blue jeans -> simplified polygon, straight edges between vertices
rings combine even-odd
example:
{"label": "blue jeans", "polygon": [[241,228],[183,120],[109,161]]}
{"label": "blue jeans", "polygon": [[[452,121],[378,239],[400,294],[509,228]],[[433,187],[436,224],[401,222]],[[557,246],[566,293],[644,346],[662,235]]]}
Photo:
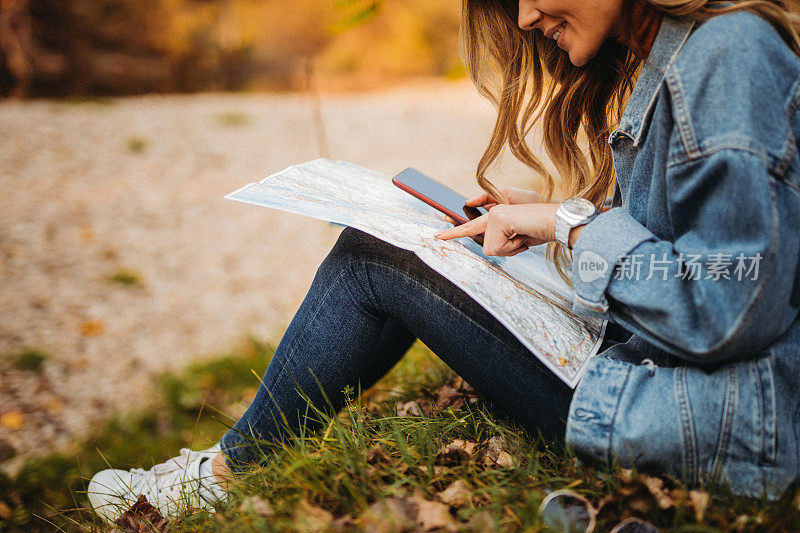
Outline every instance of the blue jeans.
{"label": "blue jeans", "polygon": [[329,410],[319,386],[337,411],[344,405],[345,397],[342,391],[346,386],[366,390],[391,369],[418,338],[485,398],[501,409],[534,435],[539,431],[549,441],[563,443],[572,391],[546,367],[489,313],[457,287],[425,264],[415,254],[348,227],[319,269],[308,293],[276,350],[252,404],[221,441],[222,450],[233,470],[255,461],[259,454],[252,436],[269,441],[281,440],[287,434],[280,413],[285,415],[290,428],[296,433],[303,423],[309,430],[318,428],[314,420],[306,420],[307,402],[298,391],[298,386],[318,408]]}

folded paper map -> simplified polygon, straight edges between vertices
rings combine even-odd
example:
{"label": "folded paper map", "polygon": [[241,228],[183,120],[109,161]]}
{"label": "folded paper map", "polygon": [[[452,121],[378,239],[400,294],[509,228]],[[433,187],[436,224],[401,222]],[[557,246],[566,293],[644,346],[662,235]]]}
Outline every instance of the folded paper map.
{"label": "folded paper map", "polygon": [[539,246],[510,258],[484,256],[481,247],[467,237],[451,242],[434,238],[436,232],[451,226],[439,212],[394,186],[390,176],[347,162],[319,159],[299,165],[293,166],[229,194],[226,198],[309,216],[359,229],[394,245],[414,252],[423,261],[467,293],[502,323],[541,361],[571,387],[576,387],[588,359],[596,354],[602,340],[606,322],[570,313],[572,292],[544,257],[544,246]]}

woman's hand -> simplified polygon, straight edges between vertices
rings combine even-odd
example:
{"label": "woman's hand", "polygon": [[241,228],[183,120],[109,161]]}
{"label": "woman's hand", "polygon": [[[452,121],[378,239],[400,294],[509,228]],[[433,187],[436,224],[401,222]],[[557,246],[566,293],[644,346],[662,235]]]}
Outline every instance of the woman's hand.
{"label": "woman's hand", "polygon": [[[512,205],[541,203],[545,202],[544,197],[533,191],[524,189],[509,187],[505,187],[500,190],[507,198]],[[488,210],[499,204],[487,193],[486,192],[465,201],[465,205],[469,207],[481,207]],[[455,220],[448,216],[444,216],[446,220],[453,225],[457,225]],[[552,201],[558,201],[556,198]]]}
{"label": "woman's hand", "polygon": [[527,250],[531,246],[542,244],[554,240],[555,230],[557,203],[536,203],[532,204],[498,204],[491,207],[488,213],[461,225],[437,233],[436,237],[445,240],[464,237],[473,237],[483,234],[483,251],[485,255],[512,256]]}
{"label": "woman's hand", "polygon": [[[544,198],[536,192],[518,188],[506,187],[501,189],[509,201],[511,205],[524,204],[532,204],[545,202]],[[485,192],[466,201],[465,205],[471,207],[482,207],[488,210],[498,204],[488,193]]]}

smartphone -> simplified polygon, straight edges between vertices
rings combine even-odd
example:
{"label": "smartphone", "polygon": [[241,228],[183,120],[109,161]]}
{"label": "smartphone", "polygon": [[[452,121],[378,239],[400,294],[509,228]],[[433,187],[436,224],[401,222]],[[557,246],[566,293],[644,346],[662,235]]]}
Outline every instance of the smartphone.
{"label": "smartphone", "polygon": [[433,179],[412,168],[408,168],[394,177],[392,181],[396,186],[455,220],[458,225],[465,223],[486,213],[485,209],[465,206],[466,198]]}

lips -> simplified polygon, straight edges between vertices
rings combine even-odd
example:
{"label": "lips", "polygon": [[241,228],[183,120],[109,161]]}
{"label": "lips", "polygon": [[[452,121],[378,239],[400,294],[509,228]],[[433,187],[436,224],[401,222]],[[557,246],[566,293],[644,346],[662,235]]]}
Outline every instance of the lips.
{"label": "lips", "polygon": [[551,28],[545,32],[545,36],[549,38],[555,39],[557,40],[560,36],[564,29],[566,25],[566,20],[564,22],[558,25]]}

